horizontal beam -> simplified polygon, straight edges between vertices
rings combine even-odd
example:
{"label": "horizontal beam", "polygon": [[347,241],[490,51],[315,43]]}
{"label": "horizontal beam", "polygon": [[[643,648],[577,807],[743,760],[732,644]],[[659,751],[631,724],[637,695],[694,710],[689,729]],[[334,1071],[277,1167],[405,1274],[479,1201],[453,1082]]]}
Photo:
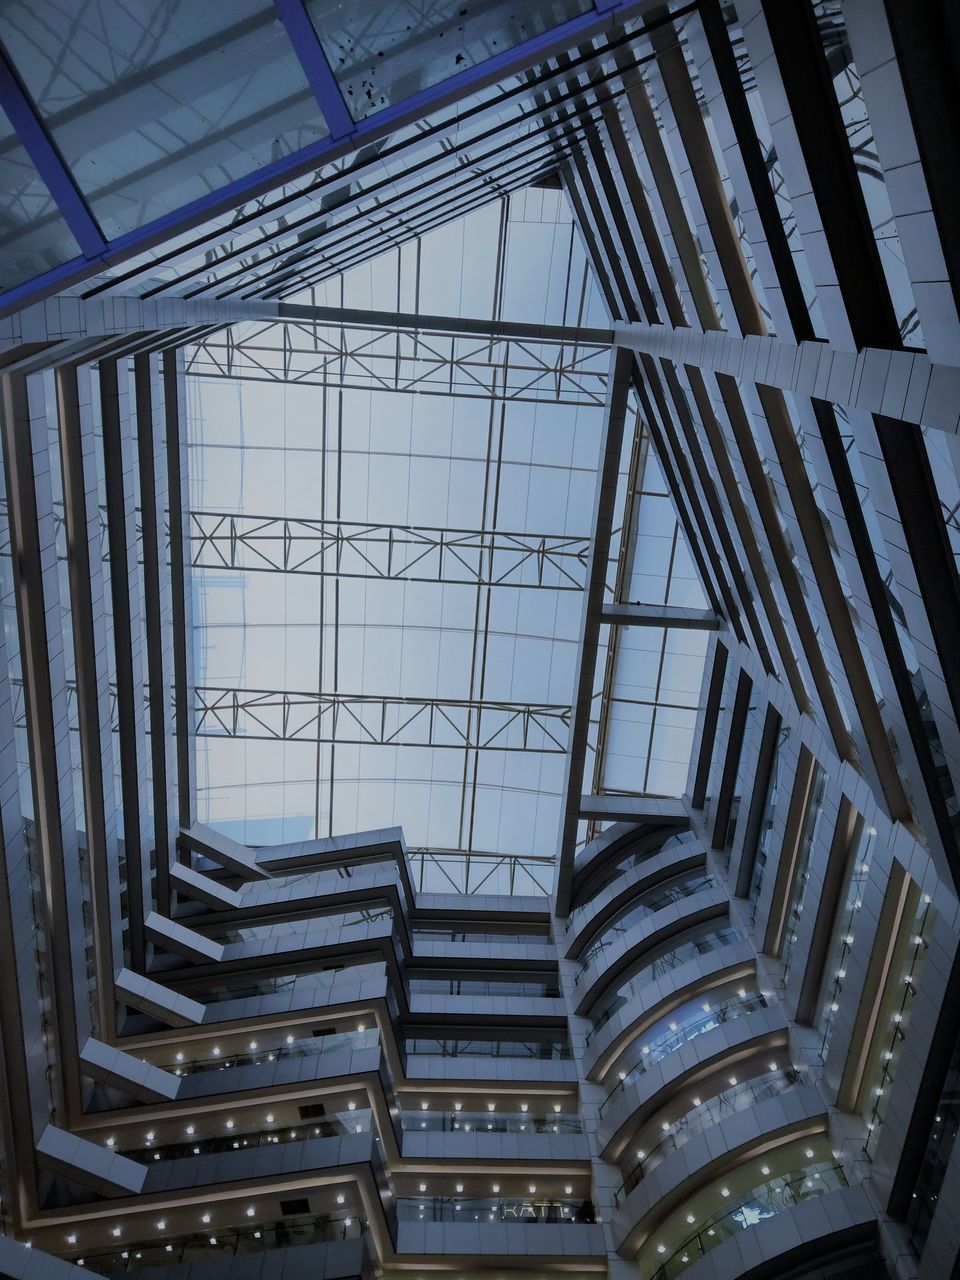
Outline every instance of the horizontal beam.
{"label": "horizontal beam", "polygon": [[720,625],[720,620],[714,611],[677,606],[624,603],[611,603],[604,606],[601,615],[601,622],[619,626],[661,627],[685,629],[716,630]]}
{"label": "horizontal beam", "polygon": [[579,815],[584,818],[602,821],[629,821],[637,824],[665,826],[686,826],[690,819],[689,812],[681,800],[653,796],[604,794],[580,796]]}
{"label": "horizontal beam", "polygon": [[281,516],[235,515],[197,511],[190,514],[191,566],[198,569],[293,573],[333,577],[461,584],[579,592],[584,586],[589,537],[487,530],[460,530],[327,520],[288,519]]}
{"label": "horizontal beam", "polygon": [[568,705],[534,704],[472,700],[450,700],[206,687],[195,688],[196,736],[209,737],[388,746],[406,746],[562,754],[567,750],[571,709]]}

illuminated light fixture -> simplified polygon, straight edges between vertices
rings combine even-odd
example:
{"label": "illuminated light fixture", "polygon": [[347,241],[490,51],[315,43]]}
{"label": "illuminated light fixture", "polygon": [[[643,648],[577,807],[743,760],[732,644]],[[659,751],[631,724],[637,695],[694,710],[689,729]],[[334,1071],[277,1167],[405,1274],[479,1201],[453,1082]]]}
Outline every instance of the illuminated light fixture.
{"label": "illuminated light fixture", "polygon": [[666,1252],[666,1248],[665,1244],[661,1243],[656,1246],[658,1254],[663,1254]]}
{"label": "illuminated light fixture", "polygon": [[461,1183],[457,1183],[456,1186],[456,1190],[457,1194],[462,1194],[465,1186]]}
{"label": "illuminated light fixture", "polygon": [[77,1237],[76,1234],[71,1234],[66,1237],[66,1241],[68,1245],[76,1245],[77,1241]]}
{"label": "illuminated light fixture", "polygon": [[561,1104],[556,1102],[553,1106],[553,1110],[555,1114],[559,1114],[561,1111]]}
{"label": "illuminated light fixture", "polygon": [[565,1185],[564,1191],[567,1196],[572,1195],[573,1191],[573,1187],[570,1185]]}
{"label": "illuminated light fixture", "polygon": [[362,1034],[366,1029],[364,1023],[357,1023],[357,1031]]}
{"label": "illuminated light fixture", "polygon": [[156,1229],[159,1231],[165,1230],[166,1226],[166,1219],[159,1219],[155,1224]]}
{"label": "illuminated light fixture", "polygon": [[251,1218],[255,1216],[255,1206],[248,1206],[245,1212],[247,1217]]}
{"label": "illuminated light fixture", "polygon": [[694,1107],[699,1107],[701,1104],[701,1100],[699,1096],[692,1097],[692,1102]]}
{"label": "illuminated light fixture", "polygon": [[112,1228],[111,1234],[116,1238],[120,1237],[122,1233],[122,1229],[119,1225]]}
{"label": "illuminated light fixture", "polygon": [[272,1113],[268,1113],[265,1118],[266,1123],[274,1123],[274,1116]]}
{"label": "illuminated light fixture", "polygon": [[352,1100],[348,1102],[348,1110],[353,1111],[356,1109],[356,1102]]}
{"label": "illuminated light fixture", "polygon": [[421,1110],[428,1110],[430,1104],[426,1101],[421,1101],[420,1106]]}
{"label": "illuminated light fixture", "polygon": [[618,1073],[618,1077],[621,1083],[626,1079],[626,1073],[622,1071]]}
{"label": "illuminated light fixture", "polygon": [[746,988],[740,987],[737,993],[740,998],[745,998],[747,994]]}
{"label": "illuminated light fixture", "polygon": [[761,1172],[764,1176],[768,1176],[770,1173],[770,1167],[764,1164],[761,1168]]}
{"label": "illuminated light fixture", "polygon": [[724,1187],[720,1189],[722,1197],[729,1197],[730,1193],[729,1188]]}
{"label": "illuminated light fixture", "polygon": [[846,973],[845,969],[839,969],[836,975],[838,979],[843,979],[846,977]]}
{"label": "illuminated light fixture", "polygon": [[525,1114],[528,1110],[528,1103],[525,1102],[520,1104],[521,1110]]}
{"label": "illuminated light fixture", "polygon": [[537,1189],[535,1184],[530,1184],[528,1188],[530,1194],[535,1194]]}
{"label": "illuminated light fixture", "polygon": [[226,1128],[231,1131],[235,1126],[235,1121],[229,1118],[226,1122]]}
{"label": "illuminated light fixture", "polygon": [[670,1122],[663,1122],[661,1126],[663,1132],[669,1132],[670,1126]]}
{"label": "illuminated light fixture", "polygon": [[809,1159],[813,1158],[814,1154],[813,1150],[809,1148],[805,1150],[805,1157]]}
{"label": "illuminated light fixture", "polygon": [[249,1041],[249,1050],[256,1050],[258,1046],[258,1042],[255,1040]]}
{"label": "illuminated light fixture", "polygon": [[770,1062],[768,1065],[771,1072],[777,1069],[777,1064],[774,1062]]}
{"label": "illuminated light fixture", "polygon": [[489,1113],[495,1111],[495,1102],[487,1102],[487,1109]]}
{"label": "illuminated light fixture", "polygon": [[184,1054],[181,1052],[177,1052],[175,1060],[178,1062],[182,1062],[184,1059]]}
{"label": "illuminated light fixture", "polygon": [[706,1012],[710,1011],[710,1002],[703,1002],[702,1009]]}
{"label": "illuminated light fixture", "polygon": [[211,1220],[211,1216],[209,1213],[205,1213],[201,1216],[201,1220],[203,1224],[209,1224]]}
{"label": "illuminated light fixture", "polygon": [[115,1144],[115,1138],[111,1136],[106,1139],[106,1147],[113,1147]]}
{"label": "illuminated light fixture", "polygon": [[649,1046],[644,1046],[642,1049],[642,1054],[646,1055],[650,1053],[650,1049]]}
{"label": "illuminated light fixture", "polygon": [[220,1056],[221,1052],[219,1047],[215,1046],[212,1050],[213,1056]]}
{"label": "illuminated light fixture", "polygon": [[687,1223],[692,1225],[695,1221],[695,1216],[692,1214],[687,1214],[686,1219]]}
{"label": "illuminated light fixture", "polygon": [[646,1157],[646,1152],[642,1149],[637,1151],[637,1160],[642,1160]]}
{"label": "illuminated light fixture", "polygon": [[427,1191],[427,1184],[421,1183],[419,1186],[419,1190],[422,1194]]}
{"label": "illuminated light fixture", "polygon": [[149,1131],[146,1135],[146,1142],[152,1142],[155,1137],[155,1131]]}
{"label": "illuminated light fixture", "polygon": [[286,1036],[286,1044],[294,1044],[294,1037],[291,1033]]}
{"label": "illuminated light fixture", "polygon": [[729,1082],[731,1086],[735,1086],[738,1082],[736,1076],[729,1077]]}
{"label": "illuminated light fixture", "polygon": [[499,1194],[500,1190],[500,1184],[492,1184],[492,1190],[493,1194]]}
{"label": "illuminated light fixture", "polygon": [[454,1110],[459,1113],[462,1109],[462,1102],[454,1102]]}
{"label": "illuminated light fixture", "polygon": [[345,1204],[345,1196],[342,1192],[336,1195],[336,1203],[340,1205]]}
{"label": "illuminated light fixture", "polygon": [[671,1031],[675,1031],[678,1029],[678,1025],[675,1021],[669,1022],[669,1028]]}

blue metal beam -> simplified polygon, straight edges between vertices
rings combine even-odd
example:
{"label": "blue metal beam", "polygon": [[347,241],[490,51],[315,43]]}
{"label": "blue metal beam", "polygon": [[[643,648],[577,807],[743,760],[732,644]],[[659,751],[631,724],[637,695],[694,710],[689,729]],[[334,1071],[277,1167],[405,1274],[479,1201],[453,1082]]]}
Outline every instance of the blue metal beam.
{"label": "blue metal beam", "polygon": [[53,140],[44,128],[36,109],[4,55],[0,52],[0,103],[23,146],[75,238],[86,260],[96,259],[106,248],[106,242],[93,216]]}
{"label": "blue metal beam", "polygon": [[354,122],[312,23],[304,7],[303,0],[274,0],[274,5],[321,109],[331,137],[337,139],[348,136],[354,129]]}
{"label": "blue metal beam", "polygon": [[[68,205],[85,237],[80,241],[84,255],[0,295],[0,315],[6,314],[85,278],[93,269],[102,269],[104,259],[117,264],[257,197],[310,170],[341,157],[365,143],[369,143],[496,82],[542,62],[549,57],[606,32],[650,6],[650,0],[613,0],[602,13],[593,9],[479,63],[355,123],[342,136],[324,138],[122,236],[106,246],[61,159],[30,108],[30,115],[57,162],[56,189],[50,187],[65,216]],[[697,7],[695,1],[662,19],[668,22]],[[81,229],[80,213],[85,209],[89,222]],[[296,0],[302,19],[308,21],[301,2]],[[32,120],[24,118],[23,125],[29,132]],[[13,125],[20,133],[21,121],[18,116]],[[297,46],[299,54],[305,43],[302,39]]]}

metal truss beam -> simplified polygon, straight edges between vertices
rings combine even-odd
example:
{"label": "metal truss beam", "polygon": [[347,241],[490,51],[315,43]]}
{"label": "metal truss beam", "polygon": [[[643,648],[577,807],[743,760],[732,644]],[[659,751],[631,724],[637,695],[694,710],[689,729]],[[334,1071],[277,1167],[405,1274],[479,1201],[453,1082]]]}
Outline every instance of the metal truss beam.
{"label": "metal truss beam", "polygon": [[516,703],[474,700],[448,700],[207,687],[195,688],[196,729],[197,737],[225,737],[258,740],[392,746],[405,746],[561,754],[566,751],[571,708],[565,705]]}
{"label": "metal truss beam", "polygon": [[287,322],[263,325],[238,337],[232,329],[206,337],[189,351],[186,372],[201,376],[305,385],[491,399],[526,400],[601,406],[608,363],[605,346],[575,342],[447,333],[425,334],[401,327],[357,328],[342,320],[335,324]]}
{"label": "metal truss beam", "polygon": [[[571,711],[570,705],[461,700],[241,689],[216,686],[194,687],[195,736],[275,741],[463,749],[560,754],[566,753]],[[27,722],[22,681],[12,681],[14,727],[25,729]],[[76,726],[76,684],[70,681],[66,687],[68,713],[71,724]],[[110,686],[111,721],[114,733],[119,732],[119,703],[115,685]]]}
{"label": "metal truss beam", "polygon": [[578,591],[584,588],[589,538],[483,530],[479,531],[355,523],[335,520],[296,520],[281,517],[192,512],[190,523],[193,569],[296,573],[337,577]]}

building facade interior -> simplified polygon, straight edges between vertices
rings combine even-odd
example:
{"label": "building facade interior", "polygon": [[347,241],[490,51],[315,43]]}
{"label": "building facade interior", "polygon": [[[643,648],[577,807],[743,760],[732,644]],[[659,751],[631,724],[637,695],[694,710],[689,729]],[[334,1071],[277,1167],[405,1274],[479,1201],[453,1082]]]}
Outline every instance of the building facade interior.
{"label": "building facade interior", "polygon": [[960,9],[939,0],[1,0],[0,37],[0,1277],[41,1280],[132,1274],[153,1280],[960,1280]]}

